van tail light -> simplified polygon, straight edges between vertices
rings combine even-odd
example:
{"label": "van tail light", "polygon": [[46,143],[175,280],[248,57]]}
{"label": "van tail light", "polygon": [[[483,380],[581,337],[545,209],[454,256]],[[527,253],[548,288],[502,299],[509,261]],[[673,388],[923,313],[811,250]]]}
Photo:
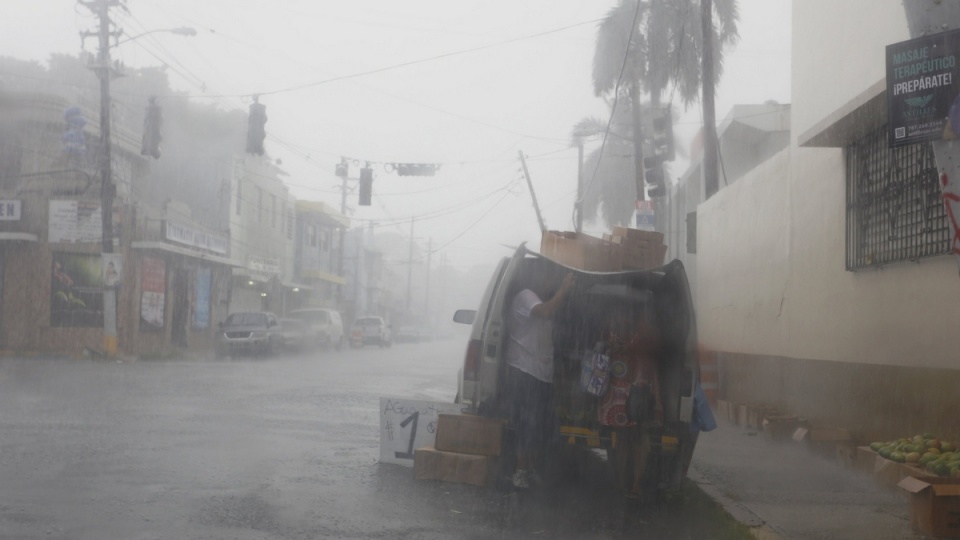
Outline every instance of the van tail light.
{"label": "van tail light", "polygon": [[481,351],[481,340],[471,339],[468,344],[465,356],[463,372],[464,379],[474,381],[478,380],[478,375]]}

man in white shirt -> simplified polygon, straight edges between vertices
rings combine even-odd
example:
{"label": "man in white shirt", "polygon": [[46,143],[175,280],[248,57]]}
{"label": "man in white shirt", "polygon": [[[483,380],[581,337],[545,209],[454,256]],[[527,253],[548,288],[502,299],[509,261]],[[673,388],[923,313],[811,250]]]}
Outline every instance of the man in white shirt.
{"label": "man in white shirt", "polygon": [[562,305],[575,283],[575,277],[571,273],[566,275],[560,287],[549,300],[544,302],[537,293],[530,289],[523,289],[512,300],[506,321],[507,337],[505,356],[507,363],[506,392],[511,411],[510,421],[517,433],[516,468],[512,481],[516,488],[528,488],[534,471],[540,466],[539,459],[551,416],[552,384],[554,371],[552,318]]}

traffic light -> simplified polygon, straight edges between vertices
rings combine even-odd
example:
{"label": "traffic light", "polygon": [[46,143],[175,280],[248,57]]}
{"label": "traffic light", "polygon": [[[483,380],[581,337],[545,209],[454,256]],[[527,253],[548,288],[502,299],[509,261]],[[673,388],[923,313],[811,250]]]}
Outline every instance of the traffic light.
{"label": "traffic light", "polygon": [[674,147],[671,112],[669,107],[659,107],[649,109],[648,116],[650,118],[649,127],[649,132],[645,134],[649,141],[655,155],[661,157],[663,161],[673,161],[675,158],[675,151]]}
{"label": "traffic light", "polygon": [[439,169],[439,165],[435,164],[395,164],[398,176],[435,176],[436,170]]}
{"label": "traffic light", "polygon": [[335,170],[335,174],[337,177],[344,178],[348,177],[348,165],[345,161],[340,163],[336,164]]}
{"label": "traffic light", "polygon": [[373,173],[372,168],[360,168],[359,193],[359,206],[370,206],[371,204]]}
{"label": "traffic light", "polygon": [[160,144],[162,140],[161,128],[162,126],[162,111],[159,105],[156,104],[154,97],[150,97],[144,120],[144,129],[142,138],[141,155],[148,156],[158,159],[161,155],[161,149]]}
{"label": "traffic light", "polygon": [[649,197],[661,197],[665,195],[665,190],[663,158],[659,156],[649,156],[644,158],[644,177],[646,184],[653,186],[648,191]]}
{"label": "traffic light", "polygon": [[265,106],[256,101],[249,106],[248,129],[246,147],[246,152],[263,156],[264,152],[263,142],[266,136],[265,129],[265,125],[267,118],[265,111]]}

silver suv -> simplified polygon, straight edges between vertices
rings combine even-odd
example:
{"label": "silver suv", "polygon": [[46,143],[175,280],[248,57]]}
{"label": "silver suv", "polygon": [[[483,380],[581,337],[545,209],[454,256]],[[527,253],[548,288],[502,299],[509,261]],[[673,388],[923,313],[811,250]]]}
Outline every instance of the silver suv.
{"label": "silver suv", "polygon": [[215,352],[218,357],[239,353],[248,353],[270,355],[282,348],[283,339],[281,327],[275,314],[268,312],[237,312],[229,315],[226,320],[220,323],[217,343]]}
{"label": "silver suv", "polygon": [[291,311],[288,316],[302,321],[306,324],[308,337],[306,347],[326,347],[340,350],[344,341],[344,331],[340,313],[334,309],[324,308],[307,308]]}
{"label": "silver suv", "polygon": [[370,344],[378,345],[381,347],[388,347],[392,345],[391,328],[382,317],[376,316],[359,317],[354,324],[351,337],[351,345],[355,347],[359,347]]}

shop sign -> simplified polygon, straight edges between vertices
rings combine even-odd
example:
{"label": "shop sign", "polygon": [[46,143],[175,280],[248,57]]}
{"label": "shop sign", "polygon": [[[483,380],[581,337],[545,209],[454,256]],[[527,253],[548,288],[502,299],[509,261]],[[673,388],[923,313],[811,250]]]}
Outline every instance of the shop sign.
{"label": "shop sign", "polygon": [[140,308],[141,314],[140,329],[162,329],[164,325],[165,281],[165,260],[152,257],[143,257],[141,265],[141,304]]}
{"label": "shop sign", "polygon": [[936,140],[957,138],[960,133],[960,74],[957,70],[960,56],[960,29],[921,37],[886,46],[886,64],[888,131],[889,147],[896,147]]}
{"label": "shop sign", "polygon": [[207,233],[191,227],[174,222],[169,221],[165,221],[164,228],[164,239],[174,242],[196,248],[204,249],[219,254],[226,254],[228,247],[228,240],[224,237]]}
{"label": "shop sign", "polygon": [[19,221],[21,218],[21,200],[0,200],[0,221]]}
{"label": "shop sign", "polygon": [[656,219],[654,201],[646,200],[638,200],[636,203],[635,227],[640,230],[655,231]]}
{"label": "shop sign", "polygon": [[461,406],[457,404],[392,397],[380,397],[380,462],[397,464],[412,467],[414,463],[414,451],[424,446],[431,446],[435,443],[438,418],[439,414],[460,414]]}
{"label": "shop sign", "polygon": [[277,258],[262,257],[256,256],[251,256],[248,263],[248,267],[250,270],[259,274],[268,274],[277,275],[281,273],[280,260]]}

